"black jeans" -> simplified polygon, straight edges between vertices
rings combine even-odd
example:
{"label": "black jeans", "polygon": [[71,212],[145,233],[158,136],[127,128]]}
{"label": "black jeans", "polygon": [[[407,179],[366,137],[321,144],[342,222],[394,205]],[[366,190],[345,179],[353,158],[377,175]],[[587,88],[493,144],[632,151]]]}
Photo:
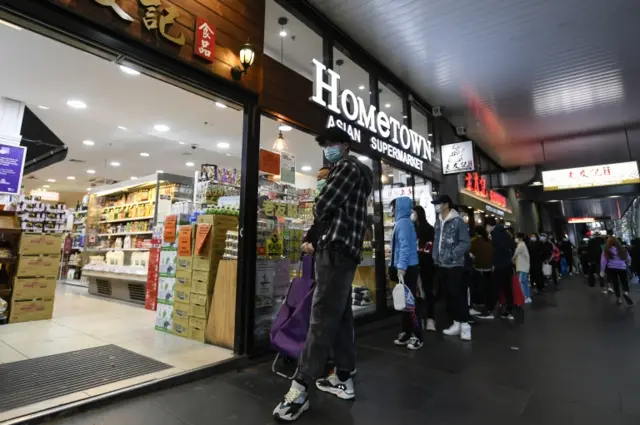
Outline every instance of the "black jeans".
{"label": "black jeans", "polygon": [[316,285],[313,297],[310,325],[305,344],[298,360],[299,373],[295,380],[303,382],[308,385],[323,372],[325,366],[331,350],[337,371],[350,372],[355,368],[355,357],[354,334],[352,306],[352,284],[357,266],[356,260],[331,247],[315,252],[316,270]]}
{"label": "black jeans", "polygon": [[[422,321],[423,315],[422,309],[416,305],[416,309],[411,312],[405,312],[401,313],[402,317],[402,331],[410,335],[412,334],[421,340],[423,339]],[[417,283],[420,272],[420,266],[411,266],[407,268],[404,278],[404,283],[409,289],[414,296],[417,301]]]}
{"label": "black jeans", "polygon": [[418,252],[420,267],[420,276],[425,297],[424,301],[426,312],[426,318],[431,319],[435,319],[435,303],[434,284],[433,286],[435,267],[431,255],[423,252]]}
{"label": "black jeans", "polygon": [[607,268],[607,274],[609,279],[613,285],[616,297],[620,298],[621,296],[620,285],[622,285],[622,290],[625,294],[629,292],[629,288],[627,270],[625,269],[615,269]]}
{"label": "black jeans", "polygon": [[491,271],[473,270],[473,281],[471,291],[471,303],[474,304],[482,305],[486,304],[487,297],[489,293],[490,289],[491,282]]}
{"label": "black jeans", "polygon": [[507,313],[511,313],[513,308],[513,290],[512,285],[513,273],[513,269],[511,265],[503,267],[495,268],[492,275],[492,291],[487,301],[486,308],[488,313],[493,312],[498,301],[501,292],[504,294]]}
{"label": "black jeans", "polygon": [[530,267],[530,279],[533,286],[540,291],[544,289],[545,285],[545,279],[543,275],[542,268],[542,263],[532,263]]}
{"label": "black jeans", "polygon": [[454,267],[450,268],[442,267],[438,267],[438,282],[443,288],[446,295],[447,303],[447,313],[451,316],[452,320],[463,323],[467,323],[470,319],[469,314],[467,298],[467,288],[463,278],[464,271],[462,267]]}

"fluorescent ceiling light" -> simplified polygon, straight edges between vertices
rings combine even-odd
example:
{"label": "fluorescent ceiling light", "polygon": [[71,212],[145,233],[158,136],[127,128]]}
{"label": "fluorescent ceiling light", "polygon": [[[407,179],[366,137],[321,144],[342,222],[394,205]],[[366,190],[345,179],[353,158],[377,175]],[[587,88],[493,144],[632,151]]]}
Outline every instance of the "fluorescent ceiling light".
{"label": "fluorescent ceiling light", "polygon": [[67,179],[70,180],[75,180],[75,177],[73,176],[68,176]]}
{"label": "fluorescent ceiling light", "polygon": [[394,177],[394,175],[392,174],[388,174],[388,177]]}
{"label": "fluorescent ceiling light", "polygon": [[608,198],[620,198],[620,195],[611,195],[613,196],[609,196]]}
{"label": "fluorescent ceiling light", "polygon": [[139,155],[143,157],[149,157],[150,155],[149,153],[145,152],[141,152]]}
{"label": "fluorescent ceiling light", "polygon": [[82,143],[87,146],[93,146],[95,145],[94,141],[90,140],[84,140]]}
{"label": "fluorescent ceiling light", "polygon": [[87,108],[87,104],[84,102],[80,100],[75,99],[71,99],[67,101],[67,105],[72,108],[77,109],[83,109]]}
{"label": "fluorescent ceiling light", "polygon": [[391,104],[390,103],[386,103],[384,106],[386,107],[384,108],[390,108],[391,106]]}
{"label": "fluorescent ceiling light", "polygon": [[365,156],[358,156],[358,160],[362,161],[366,161],[370,159],[369,158]]}
{"label": "fluorescent ceiling light", "polygon": [[407,119],[409,117],[407,115],[403,115],[403,119]]}
{"label": "fluorescent ceiling light", "polygon": [[90,187],[86,189],[88,190],[86,191],[90,191],[89,192],[93,189]]}
{"label": "fluorescent ceiling light", "polygon": [[312,167],[307,165],[306,166],[302,166],[301,169],[303,171],[311,171],[312,169]]}
{"label": "fluorescent ceiling light", "polygon": [[191,161],[187,162],[186,163],[185,165],[189,167],[193,167],[195,165],[194,162],[189,162]]}
{"label": "fluorescent ceiling light", "polygon": [[180,141],[178,142],[180,145],[184,145],[186,143],[184,142]]}
{"label": "fluorescent ceiling light", "polygon": [[228,149],[230,146],[231,145],[227,142],[219,142],[217,145],[218,148],[223,149]]}
{"label": "fluorescent ceiling light", "polygon": [[122,65],[120,65],[120,70],[124,73],[129,75],[136,76],[140,75],[140,72],[136,70],[126,66]]}
{"label": "fluorescent ceiling light", "polygon": [[0,24],[1,24],[16,30],[22,30],[22,28],[16,25],[6,21],[2,20],[0,20]]}
{"label": "fluorescent ceiling light", "polygon": [[54,179],[47,179],[47,182],[53,183],[57,181]]}
{"label": "fluorescent ceiling light", "polygon": [[132,180],[136,180],[139,179],[135,176],[131,176],[130,179]]}
{"label": "fluorescent ceiling light", "polygon": [[431,133],[429,133],[428,136],[433,136],[433,134]]}
{"label": "fluorescent ceiling light", "polygon": [[154,124],[154,129],[159,132],[166,132],[170,130],[170,127],[164,124],[156,124],[155,126]]}
{"label": "fluorescent ceiling light", "polygon": [[38,105],[38,108],[45,110],[51,109],[49,107],[41,105]]}
{"label": "fluorescent ceiling light", "polygon": [[278,127],[279,131],[287,132],[292,130],[293,128],[291,126],[287,125],[281,125]]}
{"label": "fluorescent ceiling light", "polygon": [[113,161],[109,164],[113,167],[117,167],[120,166],[120,162],[114,161]]}
{"label": "fluorescent ceiling light", "polygon": [[92,169],[88,169],[85,171],[89,174],[95,174],[96,172],[96,171]]}
{"label": "fluorescent ceiling light", "polygon": [[121,130],[127,130],[127,128],[123,126],[118,126],[117,128]]}
{"label": "fluorescent ceiling light", "polygon": [[164,171],[162,170],[156,170],[156,173],[164,173]]}
{"label": "fluorescent ceiling light", "polygon": [[228,107],[224,104],[220,102],[216,102],[215,104],[218,108],[222,108],[223,109]]}
{"label": "fluorescent ceiling light", "polygon": [[228,153],[224,154],[228,157],[229,157],[232,155]]}
{"label": "fluorescent ceiling light", "polygon": [[283,31],[282,29],[279,33],[280,37],[286,37],[287,35],[287,31],[283,29]]}
{"label": "fluorescent ceiling light", "polygon": [[49,188],[51,186],[49,185],[44,185],[41,187],[45,188]]}
{"label": "fluorescent ceiling light", "polygon": [[365,88],[365,86],[364,85],[360,85],[358,88],[360,89],[358,90],[364,90]]}

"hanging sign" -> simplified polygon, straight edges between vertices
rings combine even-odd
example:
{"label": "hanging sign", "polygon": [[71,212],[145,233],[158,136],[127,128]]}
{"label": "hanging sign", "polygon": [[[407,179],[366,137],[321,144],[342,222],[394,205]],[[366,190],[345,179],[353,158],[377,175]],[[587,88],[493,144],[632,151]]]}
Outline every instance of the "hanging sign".
{"label": "hanging sign", "polygon": [[198,17],[196,21],[196,28],[194,44],[194,54],[209,62],[214,62],[215,42],[215,28],[206,20],[204,18]]}
{"label": "hanging sign", "polygon": [[455,143],[441,146],[442,171],[443,175],[474,171],[475,168],[473,150],[473,141],[464,141],[466,142]]}
{"label": "hanging sign", "polygon": [[282,152],[280,155],[280,182],[288,184],[295,185],[295,156],[291,154]]}
{"label": "hanging sign", "polygon": [[467,173],[464,178],[465,185],[461,192],[471,196],[488,204],[485,208],[486,210],[496,214],[504,215],[504,212],[497,212],[501,210],[511,213],[511,209],[508,207],[507,198],[503,195],[496,191],[488,189],[486,179],[477,172]]}
{"label": "hanging sign", "polygon": [[628,162],[566,169],[549,171],[542,171],[542,177],[545,191],[583,188],[640,183],[640,175],[636,161]]}
{"label": "hanging sign", "polygon": [[24,162],[26,151],[26,147],[0,144],[0,193],[5,194],[19,194],[21,186],[24,168]]}
{"label": "hanging sign", "polygon": [[279,175],[281,171],[281,167],[280,163],[281,159],[281,154],[267,150],[261,148],[259,155],[259,171],[268,174],[275,175]]}
{"label": "hanging sign", "polygon": [[[394,159],[419,171],[424,171],[424,162],[432,160],[432,149],[431,142],[425,137],[410,129],[403,123],[372,105],[366,106],[364,100],[348,89],[341,90],[339,85],[340,75],[327,67],[317,59],[311,60],[315,66],[315,74],[313,82],[313,95],[310,100],[336,114],[335,116],[330,114],[327,121],[326,128],[337,127],[346,132],[355,143],[361,144],[364,135],[371,149],[386,157]],[[328,94],[328,103],[322,98],[325,90]],[[324,82],[326,73],[328,82]]]}

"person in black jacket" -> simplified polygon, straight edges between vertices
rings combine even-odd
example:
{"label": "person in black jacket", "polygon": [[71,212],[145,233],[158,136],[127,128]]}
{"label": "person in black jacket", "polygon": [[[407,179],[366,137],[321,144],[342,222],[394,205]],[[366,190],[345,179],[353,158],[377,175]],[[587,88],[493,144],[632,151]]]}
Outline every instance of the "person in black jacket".
{"label": "person in black jacket", "polygon": [[481,315],[477,316],[480,319],[494,319],[494,310],[499,298],[500,292],[504,293],[505,299],[505,308],[501,315],[505,319],[513,320],[512,310],[513,308],[513,290],[512,286],[513,270],[512,260],[515,249],[515,242],[502,224],[497,224],[495,217],[488,217],[485,221],[487,232],[491,234],[493,252],[492,256],[493,268],[491,287],[486,300],[485,310]]}
{"label": "person in black jacket", "polygon": [[538,234],[533,234],[530,238],[529,248],[530,260],[530,274],[531,282],[537,292],[539,293],[544,292],[545,282],[542,270],[543,259],[542,252],[543,247]]}
{"label": "person in black jacket", "polygon": [[[304,253],[311,254],[315,251],[319,239],[323,233],[322,228],[323,228],[322,223],[317,222],[315,219],[314,222],[305,235],[301,249]],[[324,186],[327,178],[331,168],[323,167],[318,170],[317,175],[317,189],[319,193]]]}
{"label": "person in black jacket", "polygon": [[595,276],[597,275],[599,278],[601,288],[605,288],[605,283],[604,279],[601,275],[600,264],[601,255],[605,244],[605,239],[599,235],[594,235],[588,242],[587,247],[589,266],[589,275],[588,280],[589,286],[595,286]]}
{"label": "person in black jacket", "polygon": [[433,289],[433,282],[435,274],[435,269],[432,252],[434,237],[434,227],[429,224],[426,218],[425,210],[420,206],[414,206],[411,218],[414,222],[418,239],[417,244],[420,269],[420,276],[425,299],[426,317],[426,321],[425,330],[434,332],[436,331],[435,312],[435,297]]}

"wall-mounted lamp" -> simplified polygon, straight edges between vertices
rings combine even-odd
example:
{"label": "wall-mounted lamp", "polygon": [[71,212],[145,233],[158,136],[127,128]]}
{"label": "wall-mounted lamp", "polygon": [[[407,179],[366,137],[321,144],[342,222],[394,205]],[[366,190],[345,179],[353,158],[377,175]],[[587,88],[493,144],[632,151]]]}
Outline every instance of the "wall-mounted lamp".
{"label": "wall-mounted lamp", "polygon": [[242,66],[237,66],[231,69],[231,73],[233,80],[237,81],[241,80],[243,74],[246,74],[247,70],[253,63],[255,59],[255,51],[252,45],[248,42],[242,46],[239,53],[239,58]]}

